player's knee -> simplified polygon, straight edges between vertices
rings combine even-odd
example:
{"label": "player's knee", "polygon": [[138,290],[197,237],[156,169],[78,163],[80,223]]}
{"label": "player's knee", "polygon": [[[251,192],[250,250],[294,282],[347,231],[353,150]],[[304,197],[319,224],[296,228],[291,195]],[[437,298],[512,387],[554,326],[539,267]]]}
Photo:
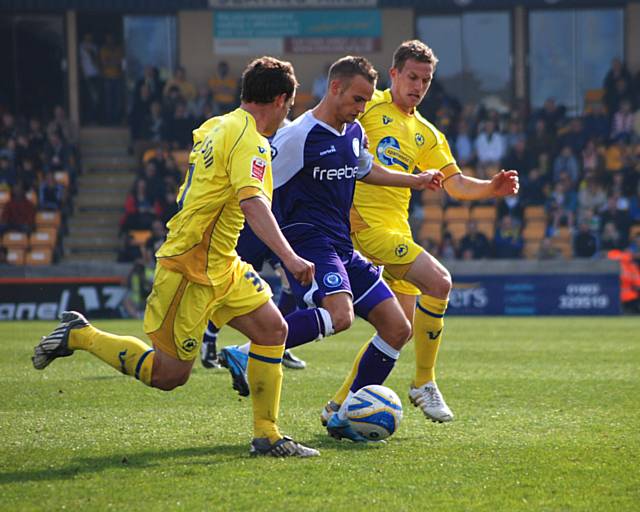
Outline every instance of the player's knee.
{"label": "player's knee", "polygon": [[274,324],[272,331],[273,341],[276,344],[285,344],[288,333],[288,326],[285,320],[281,318],[281,320]]}
{"label": "player's knee", "polygon": [[350,327],[353,322],[354,318],[354,313],[352,307],[347,309],[334,311],[330,312],[334,330],[335,333],[341,332],[346,330]]}
{"label": "player's knee", "polygon": [[410,339],[412,332],[412,327],[410,322],[404,317],[399,318],[388,325],[388,327],[380,332],[381,335],[384,340],[395,349],[400,350]]}
{"label": "player's knee", "polygon": [[152,377],[152,387],[165,391],[170,391],[178,387],[184,385],[188,381],[189,377],[189,373],[162,373],[158,374],[154,373]]}
{"label": "player's knee", "polygon": [[444,269],[440,272],[434,280],[432,285],[433,289],[431,294],[438,298],[444,299],[448,297],[452,288],[452,280],[451,275],[448,270]]}

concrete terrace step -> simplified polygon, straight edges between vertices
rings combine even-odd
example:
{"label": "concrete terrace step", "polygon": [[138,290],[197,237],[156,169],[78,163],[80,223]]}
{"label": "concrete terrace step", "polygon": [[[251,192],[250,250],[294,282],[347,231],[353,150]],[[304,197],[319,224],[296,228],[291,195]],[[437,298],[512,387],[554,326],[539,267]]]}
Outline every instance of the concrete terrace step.
{"label": "concrete terrace step", "polygon": [[76,252],[71,252],[65,255],[64,261],[67,262],[77,263],[82,262],[112,262],[116,261],[117,257],[117,253],[112,251],[93,251],[91,252],[80,251]]}
{"label": "concrete terrace step", "polygon": [[105,155],[91,156],[87,157],[83,156],[82,163],[84,169],[88,169],[90,173],[92,169],[109,170],[124,169],[129,170],[138,168],[138,162],[133,156],[127,155],[122,156],[118,155],[111,155],[103,154]]}
{"label": "concrete terrace step", "polygon": [[85,212],[77,214],[70,218],[69,225],[69,230],[70,234],[74,234],[74,228],[83,228],[92,226],[97,228],[108,227],[112,227],[117,230],[119,221],[123,213],[122,207],[116,211],[94,213],[90,214]]}
{"label": "concrete terrace step", "polygon": [[126,127],[83,127],[80,131],[79,141],[82,148],[85,145],[111,144],[112,145],[121,144],[127,147],[130,143],[130,130]]}
{"label": "concrete terrace step", "polygon": [[135,175],[132,173],[119,173],[97,172],[83,174],[79,179],[79,186],[81,191],[89,189],[97,188],[101,189],[120,188],[128,191],[135,179]]}
{"label": "concrete terrace step", "polygon": [[120,245],[117,235],[117,231],[111,236],[105,236],[79,237],[71,235],[65,238],[64,244],[65,250],[72,252],[74,251],[81,250],[89,252],[98,251],[109,251],[107,250],[117,251]]}
{"label": "concrete terrace step", "polygon": [[113,193],[103,193],[99,191],[85,191],[77,196],[75,200],[75,207],[82,211],[84,207],[89,209],[84,211],[92,211],[91,208],[104,207],[113,208],[117,208],[121,210],[124,206],[127,189],[122,190]]}

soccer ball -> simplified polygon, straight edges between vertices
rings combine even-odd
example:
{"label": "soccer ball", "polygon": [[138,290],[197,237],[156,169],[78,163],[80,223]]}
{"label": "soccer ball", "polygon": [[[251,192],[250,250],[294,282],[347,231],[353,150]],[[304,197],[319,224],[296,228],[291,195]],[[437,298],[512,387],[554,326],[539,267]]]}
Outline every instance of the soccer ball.
{"label": "soccer ball", "polygon": [[368,439],[374,441],[385,439],[393,434],[398,428],[403,415],[402,405],[398,395],[392,390],[382,385],[370,385],[362,388],[353,395],[347,406],[347,416],[354,430]]}

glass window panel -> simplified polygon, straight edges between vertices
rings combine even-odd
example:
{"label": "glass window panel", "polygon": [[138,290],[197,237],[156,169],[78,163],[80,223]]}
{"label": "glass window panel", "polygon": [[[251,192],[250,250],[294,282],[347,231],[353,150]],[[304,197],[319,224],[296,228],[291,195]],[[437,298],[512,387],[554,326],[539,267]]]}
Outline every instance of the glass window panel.
{"label": "glass window panel", "polygon": [[510,18],[508,12],[488,12],[449,16],[422,16],[417,18],[416,29],[417,37],[433,48],[439,59],[436,76],[447,92],[464,102],[477,101],[488,95],[497,95],[508,102],[511,96],[511,37]]}
{"label": "glass window panel", "polygon": [[532,11],[529,18],[530,38],[530,97],[533,108],[540,108],[546,98],[553,97],[573,111],[581,111],[585,92],[590,89],[601,87],[613,57],[623,57],[624,47],[624,17],[622,9],[584,9],[586,10]]}
{"label": "glass window panel", "polygon": [[510,19],[508,13],[488,12],[490,13],[472,13],[463,16],[462,23],[463,45],[463,59],[464,67],[478,96],[497,95],[508,102],[511,96],[511,46]]}
{"label": "glass window panel", "polygon": [[130,86],[143,75],[144,67],[150,65],[158,68],[162,76],[171,77],[177,65],[176,26],[176,20],[174,16],[126,16],[124,20],[124,33],[127,67],[127,78]]}
{"label": "glass window panel", "polygon": [[568,106],[576,104],[575,91],[573,86],[574,66],[575,58],[574,54],[573,15],[571,11],[555,11],[538,11],[530,13],[530,100],[534,108],[541,107],[546,99],[552,97],[558,102]]}
{"label": "glass window panel", "polygon": [[587,90],[602,87],[604,79],[611,65],[611,60],[615,57],[622,58],[624,49],[623,13],[621,9],[610,10],[600,9],[577,11],[576,27],[577,33],[577,39],[576,64],[577,91],[579,102],[578,108],[582,109],[582,101]]}

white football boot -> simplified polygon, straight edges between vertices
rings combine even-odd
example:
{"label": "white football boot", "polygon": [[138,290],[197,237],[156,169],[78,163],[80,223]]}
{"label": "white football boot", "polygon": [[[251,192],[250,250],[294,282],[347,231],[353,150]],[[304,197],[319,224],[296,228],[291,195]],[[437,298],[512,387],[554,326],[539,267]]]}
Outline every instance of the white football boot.
{"label": "white football boot", "polygon": [[434,381],[431,381],[417,388],[411,387],[409,391],[409,399],[413,405],[420,408],[427,418],[435,422],[449,422],[454,419],[454,415],[447,405],[439,389]]}

